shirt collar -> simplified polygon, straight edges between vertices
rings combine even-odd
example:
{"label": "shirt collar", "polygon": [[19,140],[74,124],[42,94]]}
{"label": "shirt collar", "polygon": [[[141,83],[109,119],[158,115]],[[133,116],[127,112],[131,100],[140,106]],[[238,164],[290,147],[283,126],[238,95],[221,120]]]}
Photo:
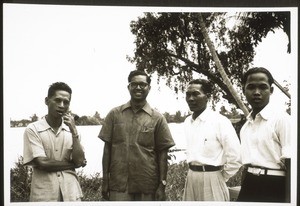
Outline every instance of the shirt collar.
{"label": "shirt collar", "polygon": [[[272,112],[274,112],[271,107],[270,104],[267,104],[260,112],[256,114],[256,117],[260,116],[262,118],[266,120],[267,120],[272,116]],[[249,115],[247,117],[248,120],[253,120],[252,116],[252,112],[254,111],[251,111]]]}
{"label": "shirt collar", "polygon": [[[143,107],[142,110],[143,110],[151,116],[152,116],[152,109],[148,103],[147,101],[146,103]],[[131,104],[129,100],[126,104],[122,105],[121,109],[122,113],[125,109],[131,108]]]}
{"label": "shirt collar", "polygon": [[[44,131],[48,129],[51,129],[51,127],[46,120],[46,119],[45,115],[44,118],[43,116],[39,122],[38,120],[36,127],[38,132]],[[70,131],[68,126],[66,124],[62,123],[62,129],[67,130],[65,131]]]}
{"label": "shirt collar", "polygon": [[210,115],[210,111],[207,107],[194,121],[192,117],[191,115],[191,120],[192,122],[195,121],[206,121]]}

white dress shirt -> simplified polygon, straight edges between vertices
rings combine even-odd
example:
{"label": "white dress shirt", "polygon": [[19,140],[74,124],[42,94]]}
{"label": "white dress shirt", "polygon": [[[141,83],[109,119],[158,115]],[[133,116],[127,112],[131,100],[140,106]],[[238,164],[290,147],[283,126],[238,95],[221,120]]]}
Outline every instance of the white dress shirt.
{"label": "white dress shirt", "polygon": [[291,158],[290,147],[290,117],[287,113],[283,112],[274,111],[269,104],[255,116],[255,119],[252,118],[251,113],[248,115],[247,120],[241,130],[240,134],[241,138],[242,156],[242,160],[243,164],[250,164],[263,167],[274,169],[281,169],[283,165],[281,161],[282,160],[287,158]]}
{"label": "white dress shirt", "polygon": [[236,133],[229,119],[222,115],[216,112],[214,112],[206,108],[194,121],[191,116],[187,117],[184,123],[185,128],[185,132],[187,143],[187,163],[196,162],[202,165],[224,166],[222,173],[226,181],[238,171],[241,165],[240,147],[240,143]]}

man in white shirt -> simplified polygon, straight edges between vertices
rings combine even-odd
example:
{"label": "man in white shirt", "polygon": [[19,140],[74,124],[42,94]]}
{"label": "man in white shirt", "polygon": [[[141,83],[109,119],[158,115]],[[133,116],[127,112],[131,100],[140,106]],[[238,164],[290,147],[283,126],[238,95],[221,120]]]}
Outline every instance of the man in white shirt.
{"label": "man in white shirt", "polygon": [[209,109],[207,105],[213,90],[213,86],[206,80],[199,79],[190,81],[186,92],[186,100],[190,109],[194,113],[185,120],[185,132],[187,143],[187,160],[189,167],[183,196],[183,200],[188,201],[229,201],[229,192],[225,182],[238,171],[241,165],[240,158],[240,143],[236,133],[229,119],[222,115]]}
{"label": "man in white shirt", "polygon": [[274,80],[271,74],[267,69],[261,67],[257,67],[248,70],[244,75],[242,80],[243,90],[247,100],[252,108],[252,112],[248,115],[246,123],[243,126],[240,133],[242,150],[242,162],[246,167],[245,177],[243,181],[238,201],[263,202],[290,202],[289,188],[290,182],[290,160],[291,156],[290,151],[290,117],[285,111],[272,110],[269,104],[270,97],[273,92],[272,84]]}

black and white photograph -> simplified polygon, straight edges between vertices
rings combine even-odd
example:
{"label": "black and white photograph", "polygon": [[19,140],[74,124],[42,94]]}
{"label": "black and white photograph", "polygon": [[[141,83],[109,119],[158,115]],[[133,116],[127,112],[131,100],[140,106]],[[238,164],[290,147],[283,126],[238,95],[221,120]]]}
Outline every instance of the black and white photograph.
{"label": "black and white photograph", "polygon": [[4,205],[201,205],[259,205],[266,203],[273,205],[297,205],[298,131],[298,7],[200,7],[86,5],[73,4],[3,3],[3,157]]}

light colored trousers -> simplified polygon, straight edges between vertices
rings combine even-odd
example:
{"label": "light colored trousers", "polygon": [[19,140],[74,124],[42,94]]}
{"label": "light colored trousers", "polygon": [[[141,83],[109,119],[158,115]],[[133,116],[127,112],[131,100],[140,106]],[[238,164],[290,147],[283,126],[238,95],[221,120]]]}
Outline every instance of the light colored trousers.
{"label": "light colored trousers", "polygon": [[218,171],[211,171],[205,172],[193,171],[189,169],[186,180],[184,192],[183,197],[183,201],[228,201],[230,200],[229,191],[220,170]]}

